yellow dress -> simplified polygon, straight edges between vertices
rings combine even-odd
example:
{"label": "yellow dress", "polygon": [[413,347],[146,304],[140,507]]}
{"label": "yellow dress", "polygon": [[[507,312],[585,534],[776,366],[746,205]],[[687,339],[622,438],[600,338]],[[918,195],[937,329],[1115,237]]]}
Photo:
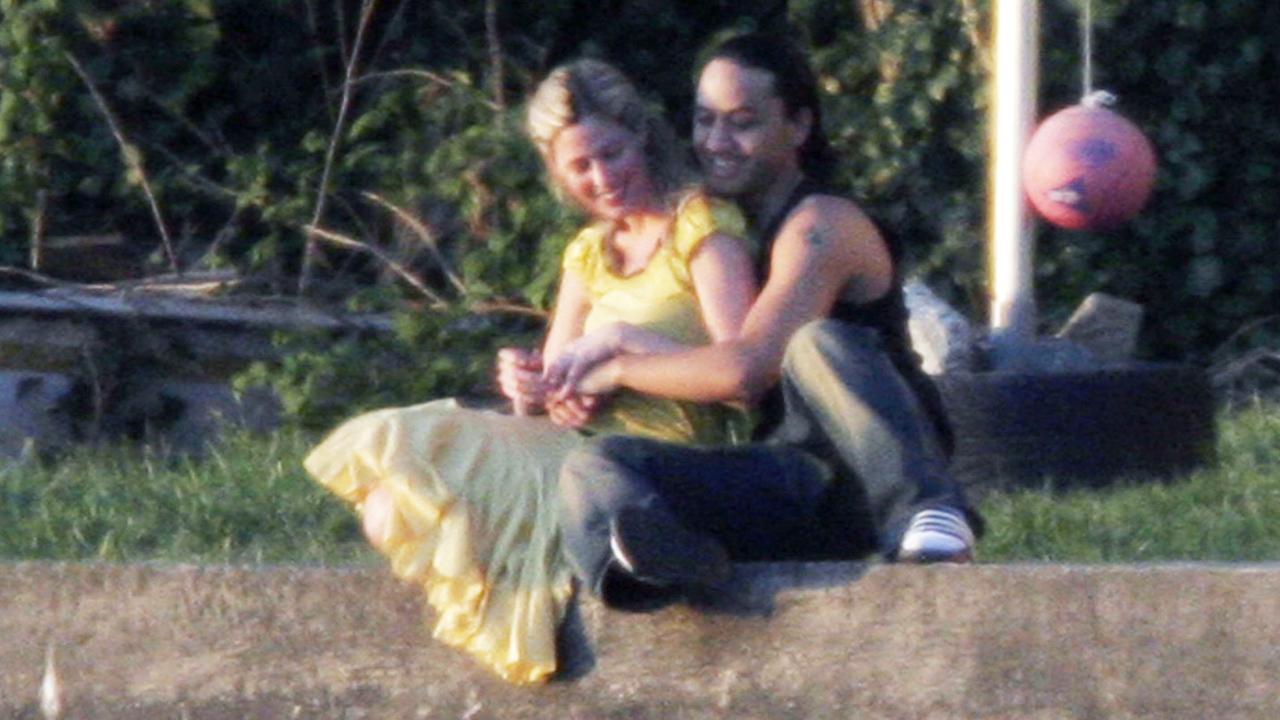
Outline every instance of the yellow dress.
{"label": "yellow dress", "polygon": [[[509,681],[523,684],[543,681],[556,669],[555,634],[572,591],[572,571],[561,546],[557,517],[558,472],[564,456],[584,441],[581,434],[555,426],[543,417],[520,417],[462,407],[447,399],[407,407],[376,410],[346,421],[311,451],[303,465],[316,480],[359,510],[369,491],[380,485],[389,491],[395,509],[382,550],[398,577],[421,585],[436,614],[433,636],[467,651]],[[703,239],[716,230],[742,238],[744,221],[735,207],[693,193],[680,204],[672,232],[643,271],[623,278],[609,271],[602,252],[608,229],[599,225],[584,228],[565,250],[564,267],[578,272],[586,281],[592,305],[586,324],[587,331],[611,321],[624,321],[659,332],[688,345],[704,344],[708,340],[691,282],[688,260]],[[748,437],[748,416],[721,405],[705,405],[619,393],[589,429],[596,433],[628,433],[703,444],[738,442]]]}

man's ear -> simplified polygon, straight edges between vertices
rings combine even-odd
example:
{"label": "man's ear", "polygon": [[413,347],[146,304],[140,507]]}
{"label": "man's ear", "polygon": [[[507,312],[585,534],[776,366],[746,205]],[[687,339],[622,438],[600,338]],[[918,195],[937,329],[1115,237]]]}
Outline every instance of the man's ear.
{"label": "man's ear", "polygon": [[789,120],[793,127],[793,132],[792,143],[794,148],[798,150],[806,143],[812,130],[813,118],[813,114],[810,108],[799,108]]}

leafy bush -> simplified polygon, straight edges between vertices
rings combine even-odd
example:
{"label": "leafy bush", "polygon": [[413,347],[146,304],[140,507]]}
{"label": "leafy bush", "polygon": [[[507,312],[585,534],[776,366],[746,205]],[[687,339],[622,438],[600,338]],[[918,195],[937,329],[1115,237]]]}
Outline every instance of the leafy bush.
{"label": "leafy bush", "polygon": [[[316,256],[314,297],[364,309],[418,310],[424,329],[411,346],[399,339],[392,356],[439,355],[452,319],[493,303],[544,311],[552,298],[560,250],[577,221],[546,189],[536,155],[520,132],[520,102],[547,66],[584,53],[611,58],[664,104],[681,130],[687,128],[691,68],[700,45],[723,27],[775,27],[786,21],[809,46],[822,83],[828,130],[845,160],[836,180],[908,241],[908,266],[979,320],[986,315],[986,85],[991,63],[990,2],[766,0],[498,3],[257,0],[188,0],[106,4],[84,0],[0,0],[0,263],[20,263],[40,235],[119,232],[150,251],[160,247],[162,223],[184,268],[233,265],[280,293],[296,293],[311,222],[328,234]],[[1273,314],[1280,259],[1273,251],[1280,222],[1272,197],[1280,160],[1280,126],[1261,83],[1280,65],[1280,6],[1236,0],[1207,4],[1192,0],[1094,0],[1096,85],[1119,95],[1119,109],[1144,129],[1157,147],[1161,165],[1154,198],[1140,218],[1112,233],[1067,232],[1039,224],[1035,280],[1045,330],[1053,329],[1089,291],[1105,291],[1141,302],[1148,310],[1142,350],[1149,357],[1203,359],[1248,320]],[[1043,2],[1042,115],[1079,98],[1078,0]],[[279,384],[305,385],[303,365],[280,370]],[[143,191],[144,178],[162,213],[157,222]]]}
{"label": "leafy bush", "polygon": [[[1145,347],[1152,356],[1203,359],[1245,322],[1274,314],[1280,259],[1274,250],[1280,235],[1280,218],[1274,198],[1280,170],[1280,126],[1264,84],[1280,67],[1280,7],[1237,0],[1207,4],[1190,0],[1116,1],[1099,3],[1095,45],[1096,86],[1116,93],[1120,101],[1117,109],[1140,125],[1157,150],[1159,170],[1153,198],[1139,218],[1113,233],[1075,233],[1044,227],[1039,236],[1041,261],[1037,267],[1037,280],[1047,315],[1061,317],[1071,301],[1099,288],[1138,301],[1147,308]],[[1079,54],[1066,31],[1075,22],[1074,9],[1049,2],[1045,38],[1061,37],[1045,55],[1049,65],[1041,105],[1047,112],[1077,101]]]}
{"label": "leafy bush", "polygon": [[430,313],[396,312],[393,332],[385,334],[359,333],[336,339],[329,334],[295,334],[278,336],[276,343],[283,357],[278,363],[256,363],[233,380],[237,391],[263,386],[270,387],[279,398],[286,416],[301,428],[326,429],[350,415],[381,407],[410,405],[441,397],[482,398],[494,396],[493,363],[498,348],[508,345],[536,347],[538,330],[529,323],[502,316],[479,316],[462,312]]}

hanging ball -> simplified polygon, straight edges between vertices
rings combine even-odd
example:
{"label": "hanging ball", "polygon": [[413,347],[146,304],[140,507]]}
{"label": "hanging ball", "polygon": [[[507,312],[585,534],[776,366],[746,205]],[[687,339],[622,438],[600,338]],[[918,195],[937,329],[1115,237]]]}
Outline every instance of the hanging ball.
{"label": "hanging ball", "polygon": [[1155,154],[1150,142],[1134,124],[1118,114],[1100,106],[1100,102],[1087,99],[1085,103],[1064,109],[1045,119],[1032,135],[1023,157],[1023,177],[1025,190],[1031,203],[1046,220],[1063,228],[1095,230],[1113,228],[1136,215],[1148,199],[1155,177]]}

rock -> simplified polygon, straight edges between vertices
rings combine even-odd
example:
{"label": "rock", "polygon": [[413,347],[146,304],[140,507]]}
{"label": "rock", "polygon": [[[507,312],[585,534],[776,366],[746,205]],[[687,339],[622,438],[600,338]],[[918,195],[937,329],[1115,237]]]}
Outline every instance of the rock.
{"label": "rock", "polygon": [[1133,359],[1144,310],[1139,304],[1102,293],[1093,293],[1085,299],[1055,336],[1087,349],[1098,360],[1104,363],[1122,363]]}
{"label": "rock", "polygon": [[68,377],[53,373],[29,372],[11,372],[0,369],[0,431],[0,458],[29,459],[38,450],[63,447],[72,442],[74,435],[71,419],[59,407],[59,402],[70,389],[71,382]]}
{"label": "rock", "polygon": [[965,371],[973,369],[975,350],[975,334],[966,318],[936,295],[919,280],[913,279],[904,284],[904,298],[909,315],[908,328],[913,349],[921,356],[923,369],[927,374],[936,375],[949,371]]}

